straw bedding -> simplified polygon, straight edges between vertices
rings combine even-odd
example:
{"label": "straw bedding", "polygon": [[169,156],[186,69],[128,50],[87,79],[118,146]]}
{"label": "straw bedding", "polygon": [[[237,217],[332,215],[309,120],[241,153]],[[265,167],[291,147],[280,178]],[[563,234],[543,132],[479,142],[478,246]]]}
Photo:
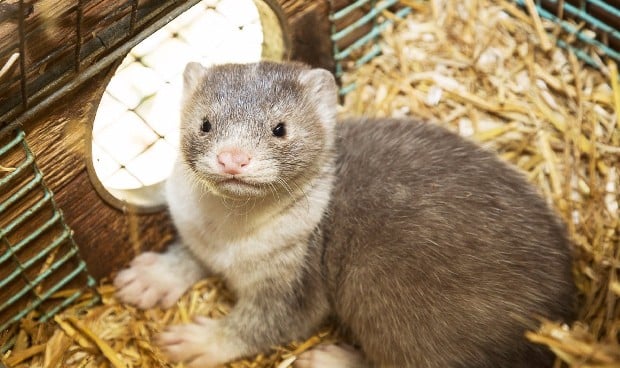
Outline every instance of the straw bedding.
{"label": "straw bedding", "polygon": [[[574,275],[580,294],[579,321],[570,326],[542,320],[539,330],[528,332],[526,338],[551,348],[558,358],[555,366],[620,367],[620,222],[618,204],[620,197],[620,92],[616,65],[599,57],[600,69],[585,68],[570,52],[554,47],[554,37],[574,42],[553,25],[505,0],[440,0],[424,2],[403,1],[415,9],[414,13],[388,30],[382,43],[383,55],[357,70],[344,75],[344,83],[356,82],[358,88],[344,99],[343,115],[416,116],[443,125],[481,144],[522,169],[567,222],[575,247]],[[9,367],[170,367],[150,339],[166,325],[190,320],[193,315],[222,316],[231,308],[233,301],[220,280],[208,279],[196,285],[172,309],[140,311],[117,303],[112,285],[104,281],[99,288],[104,303],[82,312],[79,304],[58,315],[52,323],[37,326],[31,316],[22,321],[15,347],[2,358]],[[323,341],[335,339],[328,329],[305,341],[275,348],[270,353],[233,363],[230,367],[288,367],[299,353]],[[383,17],[392,17],[392,13],[384,12]]]}

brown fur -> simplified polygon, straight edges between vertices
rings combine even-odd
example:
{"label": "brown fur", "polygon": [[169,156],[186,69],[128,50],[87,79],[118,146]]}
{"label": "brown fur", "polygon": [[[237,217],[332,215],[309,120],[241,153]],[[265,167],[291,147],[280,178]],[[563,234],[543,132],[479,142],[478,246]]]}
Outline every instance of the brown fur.
{"label": "brown fur", "polygon": [[346,122],[339,126],[337,177],[330,211],[323,224],[325,235],[324,267],[335,312],[367,356],[380,365],[423,367],[526,367],[549,366],[550,357],[524,339],[524,330],[536,328],[536,317],[540,316],[556,320],[568,320],[571,316],[574,288],[571,280],[571,259],[565,229],[540,197],[521,175],[490,153],[441,128],[427,123],[384,119]]}

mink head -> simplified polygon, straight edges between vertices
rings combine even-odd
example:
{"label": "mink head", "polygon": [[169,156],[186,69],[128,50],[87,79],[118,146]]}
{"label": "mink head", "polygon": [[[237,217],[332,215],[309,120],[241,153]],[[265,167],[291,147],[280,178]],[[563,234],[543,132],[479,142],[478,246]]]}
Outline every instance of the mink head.
{"label": "mink head", "polygon": [[299,188],[316,176],[329,158],[332,150],[337,99],[337,89],[333,75],[324,69],[312,69],[302,64],[261,62],[252,64],[227,64],[206,68],[196,63],[189,63],[185,69],[181,116],[181,158],[195,178],[216,194],[228,197],[260,197]]}

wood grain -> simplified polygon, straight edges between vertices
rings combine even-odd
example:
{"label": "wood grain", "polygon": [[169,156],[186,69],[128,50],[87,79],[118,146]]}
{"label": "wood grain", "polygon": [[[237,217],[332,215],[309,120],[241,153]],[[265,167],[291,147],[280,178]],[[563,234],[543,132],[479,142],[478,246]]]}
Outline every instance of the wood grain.
{"label": "wood grain", "polygon": [[[125,265],[139,251],[147,249],[162,249],[173,237],[173,228],[165,211],[148,215],[136,215],[116,209],[102,200],[91,183],[85,163],[89,158],[88,129],[92,129],[92,124],[99,100],[115,68],[110,68],[94,78],[88,83],[75,91],[39,119],[24,126],[30,146],[44,175],[47,185],[54,193],[57,204],[61,208],[67,223],[74,231],[74,238],[79,247],[92,275],[96,278],[100,278]],[[133,215],[137,225],[139,245],[132,244],[130,230]]]}

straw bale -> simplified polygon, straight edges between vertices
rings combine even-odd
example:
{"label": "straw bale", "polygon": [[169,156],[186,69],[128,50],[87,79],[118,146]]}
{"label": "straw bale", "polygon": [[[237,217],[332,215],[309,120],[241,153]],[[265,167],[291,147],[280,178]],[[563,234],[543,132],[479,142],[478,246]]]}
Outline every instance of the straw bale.
{"label": "straw bale", "polygon": [[[434,0],[423,2],[408,0],[402,2],[414,6],[414,13],[388,30],[381,44],[384,54],[344,77],[344,84],[355,82],[358,88],[345,97],[342,115],[412,116],[442,125],[479,143],[525,171],[529,178],[566,221],[574,246],[574,277],[580,293],[579,320],[569,325],[542,319],[539,330],[527,332],[526,338],[549,347],[559,357],[556,366],[603,367],[620,367],[620,218],[618,207],[620,196],[620,91],[616,64],[592,53],[600,63],[600,70],[584,67],[573,54],[555,46],[554,36],[572,42],[557,26],[504,0]],[[80,303],[57,316],[54,322],[39,325],[33,322],[34,314],[24,319],[20,327],[15,348],[4,355],[3,360],[11,367],[169,367],[151,338],[166,325],[187,321],[198,314],[217,318],[226,314],[235,302],[218,279],[208,279],[197,284],[171,309],[142,311],[119,304],[109,283],[105,282],[99,287],[103,304],[80,313]],[[328,328],[305,341],[274,348],[270,353],[230,364],[231,367],[289,367],[297,354],[325,341],[333,341],[335,335]],[[394,18],[387,10],[382,16]]]}

